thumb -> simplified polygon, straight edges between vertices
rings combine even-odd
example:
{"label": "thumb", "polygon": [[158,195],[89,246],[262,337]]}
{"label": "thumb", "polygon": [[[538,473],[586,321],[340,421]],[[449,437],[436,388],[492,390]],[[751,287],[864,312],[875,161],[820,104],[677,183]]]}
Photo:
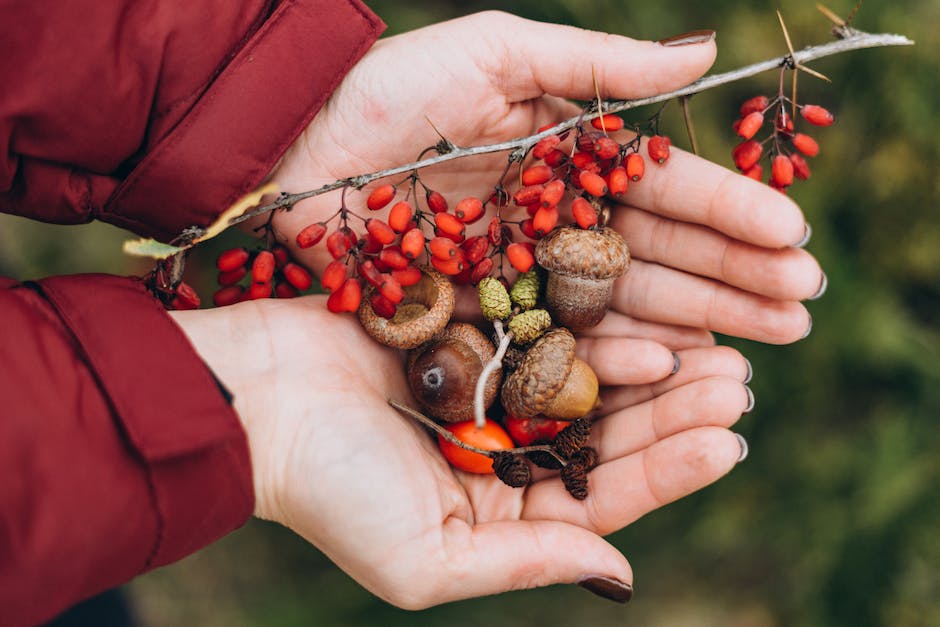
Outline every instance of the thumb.
{"label": "thumb", "polygon": [[498,38],[494,46],[480,49],[502,53],[503,61],[483,66],[494,68],[496,83],[511,101],[530,99],[546,94],[567,98],[587,100],[595,98],[594,75],[602,98],[629,99],[646,97],[669,92],[689,84],[701,76],[711,67],[716,55],[715,31],[696,31],[657,42],[636,40],[623,36],[581,29],[575,27],[537,22],[502,13],[484,13],[479,18],[496,23],[486,25],[487,36]]}
{"label": "thumb", "polygon": [[439,591],[441,597],[456,599],[489,595],[512,590],[533,588],[562,583],[576,583],[600,596],[622,603],[628,602],[632,594],[632,569],[624,556],[603,538],[578,526],[555,521],[499,521],[477,524],[471,529],[469,541],[464,530],[451,537],[445,537],[443,542],[460,547],[448,553],[459,572],[444,584],[452,589]]}

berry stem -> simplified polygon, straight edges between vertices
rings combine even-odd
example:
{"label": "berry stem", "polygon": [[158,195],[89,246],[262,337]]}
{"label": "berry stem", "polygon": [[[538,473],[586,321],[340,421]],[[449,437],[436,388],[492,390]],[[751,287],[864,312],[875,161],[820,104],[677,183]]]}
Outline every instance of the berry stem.
{"label": "berry stem", "polygon": [[485,423],[485,393],[486,385],[491,375],[502,365],[502,361],[509,346],[512,340],[513,334],[503,332],[502,320],[495,320],[493,323],[496,334],[499,339],[499,344],[493,357],[484,367],[476,383],[474,397],[474,409],[475,421],[477,428],[482,428]]}

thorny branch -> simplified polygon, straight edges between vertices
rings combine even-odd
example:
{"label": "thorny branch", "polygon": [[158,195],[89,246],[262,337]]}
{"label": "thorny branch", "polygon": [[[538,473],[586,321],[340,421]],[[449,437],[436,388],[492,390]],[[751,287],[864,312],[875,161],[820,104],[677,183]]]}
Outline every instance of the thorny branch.
{"label": "thorny branch", "polygon": [[383,170],[341,179],[312,190],[291,194],[283,193],[272,202],[255,208],[231,220],[229,226],[234,225],[278,209],[289,209],[299,201],[346,187],[360,188],[373,181],[384,178],[413,171],[456,159],[497,152],[512,151],[511,158],[517,160],[523,158],[530,148],[543,138],[563,132],[602,114],[616,113],[643,106],[667,101],[676,98],[684,98],[715,87],[747,78],[783,66],[798,66],[817,59],[855,50],[877,47],[913,45],[913,41],[902,35],[882,33],[874,34],[853,30],[848,37],[824,44],[808,47],[790,54],[770,59],[723,73],[704,77],[683,88],[667,93],[640,99],[604,101],[592,111],[568,119],[540,133],[490,145],[471,147],[458,147],[448,141],[439,145],[438,155],[411,163]]}

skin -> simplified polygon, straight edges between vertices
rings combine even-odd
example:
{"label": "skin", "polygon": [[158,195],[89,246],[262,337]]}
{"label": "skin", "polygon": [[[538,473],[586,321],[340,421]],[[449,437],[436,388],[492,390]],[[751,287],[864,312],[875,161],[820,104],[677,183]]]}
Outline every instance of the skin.
{"label": "skin", "polygon": [[[251,302],[225,308],[172,314],[207,363],[234,393],[236,409],[246,429],[253,462],[257,516],[281,522],[317,546],[364,587],[397,606],[414,609],[463,598],[603,576],[633,582],[630,564],[603,537],[653,510],[717,480],[736,464],[742,448],[730,428],[749,405],[747,361],[733,349],[715,346],[710,330],[773,343],[795,342],[807,332],[810,317],[799,301],[816,293],[823,279],[818,263],[805,251],[789,247],[804,238],[805,222],[797,205],[776,191],[677,149],[665,167],[649,167],[643,183],[632,186],[611,224],[624,233],[636,261],[617,285],[613,306],[603,322],[579,338],[579,355],[596,369],[607,405],[594,437],[601,463],[590,475],[590,495],[584,502],[571,499],[555,474],[541,472],[527,489],[510,489],[491,476],[472,476],[449,468],[426,433],[387,405],[389,397],[413,405],[404,380],[403,355],[371,341],[353,317],[328,314],[323,297]],[[307,190],[336,179],[412,161],[421,147],[438,141],[428,119],[457,145],[480,145],[522,135],[578,112],[566,99],[593,97],[592,66],[604,97],[631,98],[666,92],[691,82],[706,71],[717,53],[713,42],[674,48],[487,12],[379,41],[349,74],[270,176],[285,191]],[[451,162],[421,173],[426,184],[455,200],[468,195],[486,196],[504,169],[505,154]],[[330,195],[309,200],[275,218],[279,233],[290,234],[335,212],[338,199]],[[296,255],[316,271],[331,260],[322,245]],[[675,350],[684,366],[673,376]]]}

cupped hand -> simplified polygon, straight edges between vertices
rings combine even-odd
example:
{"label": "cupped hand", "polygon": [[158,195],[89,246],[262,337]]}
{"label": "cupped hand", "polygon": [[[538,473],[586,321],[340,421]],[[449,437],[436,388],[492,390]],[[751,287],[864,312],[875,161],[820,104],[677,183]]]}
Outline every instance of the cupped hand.
{"label": "cupped hand", "polygon": [[743,382],[750,376],[747,362],[728,347],[697,347],[676,351],[681,367],[674,373],[674,352],[651,339],[599,338],[580,343],[581,356],[594,366],[605,389],[605,415],[596,421],[591,443],[599,451],[601,464],[589,474],[589,497],[582,502],[571,498],[556,475],[543,474],[524,490],[507,487],[492,475],[471,475],[448,467],[428,432],[387,405],[390,398],[414,407],[405,382],[402,353],[378,345],[364,333],[355,317],[327,313],[323,297],[254,302],[219,309],[172,313],[208,365],[234,393],[235,407],[247,431],[252,459],[257,515],[286,525],[311,542],[367,589],[397,606],[415,608],[514,589],[575,582],[622,601],[629,595],[633,576],[627,560],[603,537],[653,510],[717,480],[734,466],[742,452],[739,440],[728,429],[754,402]]}
{"label": "cupped hand", "polygon": [[[332,96],[271,175],[287,193],[308,190],[338,179],[413,162],[421,149],[439,141],[432,125],[458,146],[485,145],[532,133],[537,127],[576,115],[579,109],[567,99],[592,99],[595,75],[603,98],[635,98],[668,92],[691,82],[707,71],[717,52],[713,41],[675,47],[563,26],[538,23],[497,12],[484,12],[379,41],[345,78]],[[604,335],[649,322],[680,328],[700,328],[772,343],[792,342],[808,334],[811,319],[800,301],[819,294],[826,282],[816,259],[795,245],[805,242],[809,230],[798,207],[788,198],[766,186],[678,149],[663,167],[648,167],[645,179],[631,187],[611,222],[625,237],[636,262],[618,283],[611,313],[593,335]],[[422,171],[422,180],[454,202],[468,195],[487,198],[505,169],[506,153],[458,159]],[[334,193],[301,202],[294,211],[276,216],[277,229],[288,239],[309,223],[329,217],[340,204]],[[331,260],[322,246],[296,253],[318,272]]]}

